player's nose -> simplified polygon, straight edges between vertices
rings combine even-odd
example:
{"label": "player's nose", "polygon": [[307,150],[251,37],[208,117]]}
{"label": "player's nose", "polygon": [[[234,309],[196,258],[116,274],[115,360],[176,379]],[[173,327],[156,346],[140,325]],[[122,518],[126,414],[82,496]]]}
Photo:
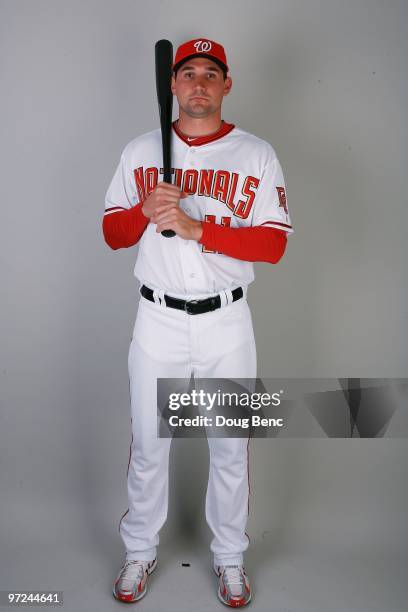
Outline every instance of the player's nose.
{"label": "player's nose", "polygon": [[195,80],[194,84],[194,88],[196,89],[200,89],[204,90],[206,86],[205,76],[198,76]]}

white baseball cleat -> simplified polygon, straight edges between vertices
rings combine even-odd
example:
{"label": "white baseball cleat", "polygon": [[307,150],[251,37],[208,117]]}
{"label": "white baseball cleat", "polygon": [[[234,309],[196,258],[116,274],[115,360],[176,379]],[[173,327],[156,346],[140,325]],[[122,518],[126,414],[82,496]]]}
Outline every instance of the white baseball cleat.
{"label": "white baseball cleat", "polygon": [[232,565],[220,566],[214,565],[214,570],[219,578],[218,597],[223,603],[231,607],[241,607],[247,605],[251,599],[251,591],[249,581],[244,569],[243,565]]}
{"label": "white baseball cleat", "polygon": [[157,558],[152,561],[126,561],[124,565],[119,572],[114,584],[113,590],[113,594],[115,598],[121,601],[130,603],[140,600],[146,593],[148,575],[152,573],[156,567],[157,563]]}

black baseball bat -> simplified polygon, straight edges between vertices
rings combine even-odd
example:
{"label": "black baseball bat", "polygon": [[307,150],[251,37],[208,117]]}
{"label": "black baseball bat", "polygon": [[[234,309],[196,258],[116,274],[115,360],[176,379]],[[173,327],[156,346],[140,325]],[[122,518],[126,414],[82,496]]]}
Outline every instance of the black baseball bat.
{"label": "black baseball bat", "polygon": [[[173,56],[173,47],[171,41],[162,39],[156,42],[155,49],[155,59],[156,85],[160,119],[162,142],[164,182],[172,183],[171,168],[171,137],[173,96],[171,90],[171,83]],[[166,237],[172,237],[176,235],[172,229],[162,230],[161,234]]]}

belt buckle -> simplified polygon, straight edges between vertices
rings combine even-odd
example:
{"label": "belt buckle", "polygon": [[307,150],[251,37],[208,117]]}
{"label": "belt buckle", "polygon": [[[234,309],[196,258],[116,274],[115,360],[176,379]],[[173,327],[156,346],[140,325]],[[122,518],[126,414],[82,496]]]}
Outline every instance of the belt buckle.
{"label": "belt buckle", "polygon": [[184,307],[184,309],[187,313],[193,315],[198,313],[189,309],[190,305],[192,305],[196,306],[199,302],[199,300],[192,300],[190,301],[186,301]]}

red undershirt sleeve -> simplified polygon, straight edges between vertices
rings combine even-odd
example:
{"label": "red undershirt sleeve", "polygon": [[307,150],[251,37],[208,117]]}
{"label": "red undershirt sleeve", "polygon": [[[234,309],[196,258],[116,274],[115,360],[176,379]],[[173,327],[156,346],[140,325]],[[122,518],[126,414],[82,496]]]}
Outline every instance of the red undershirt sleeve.
{"label": "red undershirt sleeve", "polygon": [[[203,233],[199,242],[207,248],[241,260],[256,262],[278,263],[285,251],[287,240],[286,232],[273,228],[260,226],[241,228],[231,228],[208,222],[202,222]],[[134,246],[140,239],[149,222],[148,218],[142,213],[142,204],[140,203],[132,208],[105,215],[103,219],[103,232],[106,243],[114,250]]]}
{"label": "red undershirt sleeve", "polygon": [[130,208],[121,210],[116,212],[104,215],[102,227],[105,240],[108,245],[114,250],[131,247],[138,242],[149,222],[149,218],[144,215],[142,209],[142,202]]}
{"label": "red undershirt sleeve", "polygon": [[199,242],[207,248],[241,260],[256,262],[278,263],[285,251],[287,240],[286,232],[275,228],[259,226],[238,228],[233,228],[224,226],[210,222],[202,222],[203,231],[202,236]]}

